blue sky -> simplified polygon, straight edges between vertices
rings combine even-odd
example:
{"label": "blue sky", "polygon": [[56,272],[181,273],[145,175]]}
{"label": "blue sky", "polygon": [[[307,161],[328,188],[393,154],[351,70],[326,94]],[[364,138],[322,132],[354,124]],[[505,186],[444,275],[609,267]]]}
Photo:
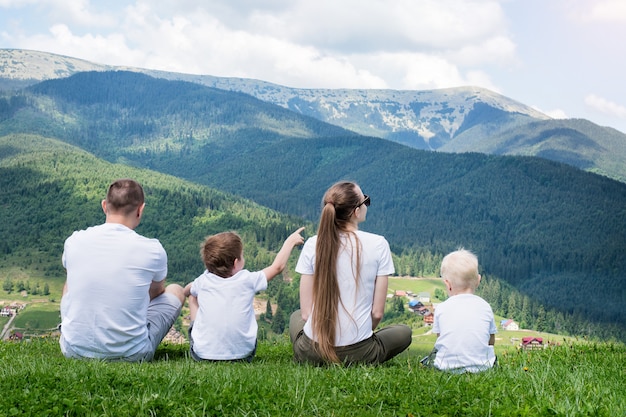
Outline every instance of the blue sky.
{"label": "blue sky", "polygon": [[373,88],[419,90],[469,85],[483,86],[531,106],[553,117],[583,118],[626,132],[626,13],[626,0],[208,0],[71,0],[0,0],[0,47],[38,50],[84,59],[98,63],[220,76],[253,78],[299,88]]}

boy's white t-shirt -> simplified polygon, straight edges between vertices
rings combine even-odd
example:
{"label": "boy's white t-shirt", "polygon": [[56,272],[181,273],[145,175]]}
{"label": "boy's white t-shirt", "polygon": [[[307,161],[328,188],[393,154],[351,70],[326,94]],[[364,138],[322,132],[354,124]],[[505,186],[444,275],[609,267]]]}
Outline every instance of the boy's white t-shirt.
{"label": "boy's white t-shirt", "polygon": [[223,278],[207,271],[194,280],[190,289],[190,293],[198,298],[199,309],[192,328],[193,348],[194,353],[202,359],[215,360],[234,360],[248,357],[254,351],[256,344],[258,327],[253,307],[253,299],[256,293],[267,289],[267,278],[262,271],[253,272],[242,270],[230,278]]}
{"label": "boy's white t-shirt", "polygon": [[[341,300],[340,299],[336,329],[335,346],[349,346],[371,337],[372,333],[372,312],[374,288],[377,276],[386,276],[395,272],[388,241],[382,236],[362,231],[356,231],[361,246],[360,259],[361,263],[360,278],[357,283],[355,276],[356,268],[356,256],[354,250],[356,243],[353,239],[348,239],[346,234],[342,235],[342,248],[339,253],[337,263],[337,274]],[[317,234],[305,242],[296,266],[296,272],[309,275],[314,273]],[[310,339],[316,341],[316,337],[313,333],[312,318],[305,323],[303,330]]]}
{"label": "boy's white t-shirt", "polygon": [[472,372],[478,372],[492,367],[495,361],[494,347],[488,344],[490,335],[497,332],[493,311],[488,303],[480,297],[474,294],[459,294],[451,297],[436,307],[434,315],[433,333],[440,334],[435,343],[437,351],[434,363],[435,368],[446,370],[462,370]]}

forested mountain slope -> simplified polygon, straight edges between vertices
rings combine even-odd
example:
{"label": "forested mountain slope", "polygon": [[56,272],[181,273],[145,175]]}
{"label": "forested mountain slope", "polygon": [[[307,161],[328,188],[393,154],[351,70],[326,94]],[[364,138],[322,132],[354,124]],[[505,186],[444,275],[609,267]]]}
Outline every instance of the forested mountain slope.
{"label": "forested mountain slope", "polygon": [[186,83],[157,80],[141,75],[120,72],[83,74],[34,86],[31,91],[0,100],[0,132],[36,132],[74,143],[106,159],[149,168],[248,197],[279,211],[316,221],[322,192],[334,181],[345,178],[357,180],[373,200],[364,229],[386,235],[397,254],[424,251],[444,253],[461,245],[478,253],[485,272],[501,278],[548,304],[569,312],[577,311],[590,315],[594,320],[626,324],[626,314],[622,309],[626,296],[626,184],[539,158],[489,156],[475,153],[449,154],[416,150],[390,141],[359,136],[267,104],[250,98],[241,103],[227,92]]}
{"label": "forested mountain slope", "polygon": [[[19,131],[24,125],[27,130],[46,134],[51,133],[100,155],[110,157],[126,152],[139,153],[150,148],[169,153],[193,148],[198,144],[229,145],[232,137],[249,136],[259,139],[272,141],[282,136],[305,138],[332,135],[356,135],[341,128],[307,117],[302,117],[280,107],[266,103],[243,94],[224,91],[186,82],[163,80],[132,72],[117,71],[113,72],[82,72],[69,78],[43,82],[27,89],[40,97],[49,97],[52,101],[44,100],[34,104],[35,112],[41,111],[46,115],[35,123],[28,121],[40,116],[17,104],[11,111],[16,122],[11,124],[10,131]],[[54,117],[63,114],[62,118]]]}
{"label": "forested mountain slope", "polygon": [[443,152],[477,152],[500,155],[519,155],[536,156],[560,162],[626,182],[626,135],[614,129],[602,127],[583,119],[534,121],[489,134],[482,131],[483,125],[472,126],[439,149]]}
{"label": "forested mountain slope", "polygon": [[169,280],[182,283],[190,282],[204,270],[199,253],[200,245],[205,236],[226,230],[237,230],[245,241],[247,266],[254,268],[268,265],[286,237],[304,222],[300,219],[295,219],[225,193],[156,172],[105,162],[84,151],[59,141],[38,136],[18,134],[0,137],[0,257],[5,267],[14,262],[21,267],[33,265],[49,274],[65,275],[60,261],[64,240],[74,231],[105,222],[100,205],[110,182],[117,178],[130,177],[138,179],[143,185],[146,193],[146,208],[138,232],[150,237],[156,237],[163,243],[169,258]]}

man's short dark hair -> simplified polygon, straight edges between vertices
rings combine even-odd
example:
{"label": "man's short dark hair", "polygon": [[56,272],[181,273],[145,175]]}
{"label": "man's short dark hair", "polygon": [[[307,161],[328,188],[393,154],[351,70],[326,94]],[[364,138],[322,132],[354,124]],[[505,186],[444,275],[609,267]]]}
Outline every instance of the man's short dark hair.
{"label": "man's short dark hair", "polygon": [[119,179],[110,184],[106,197],[107,207],[113,212],[128,214],[135,210],[144,203],[144,194],[142,186],[137,181],[130,179]]}

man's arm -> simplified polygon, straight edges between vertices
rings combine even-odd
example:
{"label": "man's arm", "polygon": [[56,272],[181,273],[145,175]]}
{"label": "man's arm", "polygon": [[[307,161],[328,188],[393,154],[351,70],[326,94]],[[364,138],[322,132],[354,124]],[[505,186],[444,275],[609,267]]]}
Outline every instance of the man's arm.
{"label": "man's arm", "polygon": [[152,281],[149,290],[150,300],[152,300],[165,292],[165,279],[164,279],[160,281]]}

